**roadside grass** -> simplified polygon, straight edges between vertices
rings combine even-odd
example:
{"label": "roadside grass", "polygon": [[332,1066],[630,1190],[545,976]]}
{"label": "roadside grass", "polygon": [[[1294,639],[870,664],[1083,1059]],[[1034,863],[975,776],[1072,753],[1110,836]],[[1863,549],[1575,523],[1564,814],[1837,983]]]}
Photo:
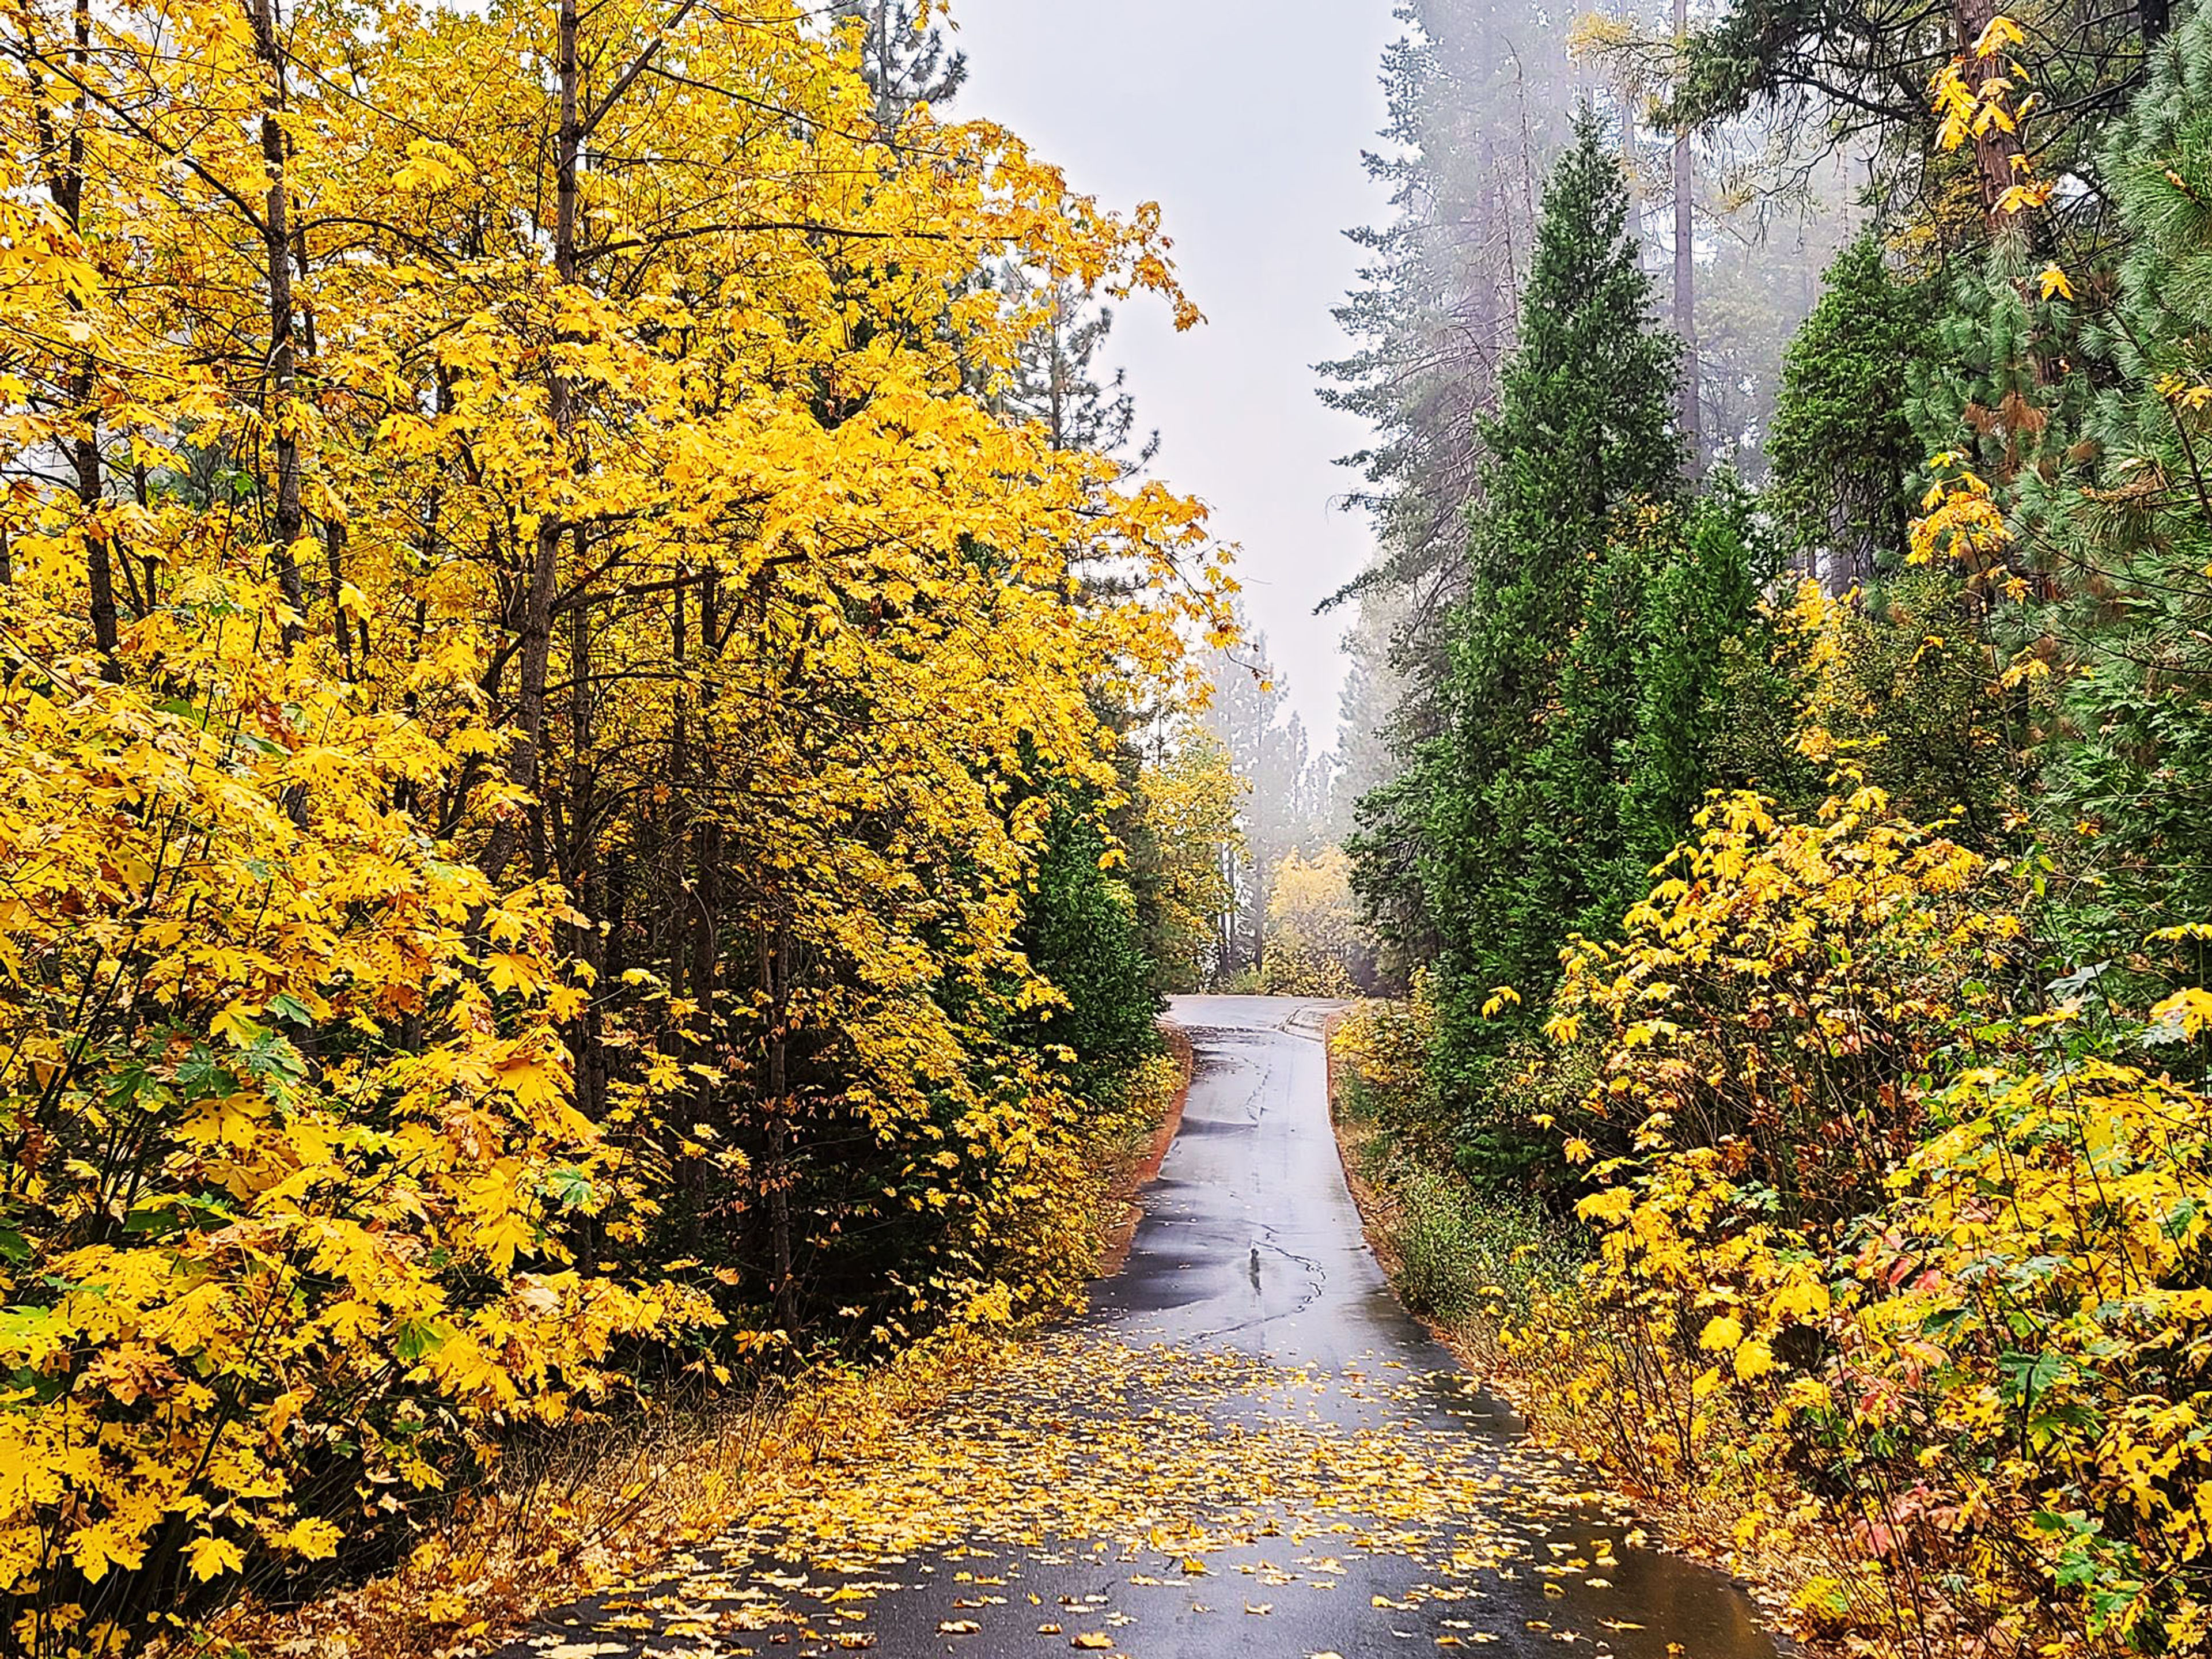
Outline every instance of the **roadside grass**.
{"label": "roadside grass", "polygon": [[1538,1304],[1553,1305],[1574,1291],[1583,1256],[1571,1230],[1545,1212],[1534,1200],[1482,1191],[1453,1170],[1436,1167],[1388,1132],[1373,1094],[1357,1075],[1338,1069],[1334,1077],[1334,1109],[1340,1143],[1372,1243],[1403,1305],[1487,1372],[1504,1373],[1514,1363],[1501,1333],[1522,1322]]}

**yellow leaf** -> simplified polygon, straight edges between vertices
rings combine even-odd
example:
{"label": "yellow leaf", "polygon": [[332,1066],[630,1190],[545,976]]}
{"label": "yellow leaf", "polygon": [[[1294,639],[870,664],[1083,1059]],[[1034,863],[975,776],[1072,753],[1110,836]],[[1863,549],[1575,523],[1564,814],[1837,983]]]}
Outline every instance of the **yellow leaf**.
{"label": "yellow leaf", "polygon": [[1618,1222],[1626,1218],[1633,1207],[1634,1195],[1629,1188],[1617,1188],[1583,1198],[1577,1206],[1577,1213],[1582,1219],[1607,1222]]}
{"label": "yellow leaf", "polygon": [[1777,1370],[1778,1364],[1771,1348],[1764,1341],[1753,1340],[1744,1342],[1735,1350],[1734,1368],[1739,1381],[1749,1382]]}
{"label": "yellow leaf", "polygon": [[192,1540],[188,1552],[188,1562],[191,1571],[196,1579],[205,1581],[226,1573],[243,1571],[244,1560],[242,1551],[233,1541],[203,1534]]}
{"label": "yellow leaf", "polygon": [[1979,33],[1972,49],[1972,55],[1978,58],[1995,57],[2010,46],[2024,44],[2026,37],[2021,27],[2007,15],[2000,14],[1992,17]]}
{"label": "yellow leaf", "polygon": [[1706,1324],[1699,1336],[1699,1346],[1705,1351],[1717,1352],[1733,1352],[1744,1340],[1744,1327],[1732,1316],[1723,1315],[1713,1318]]}

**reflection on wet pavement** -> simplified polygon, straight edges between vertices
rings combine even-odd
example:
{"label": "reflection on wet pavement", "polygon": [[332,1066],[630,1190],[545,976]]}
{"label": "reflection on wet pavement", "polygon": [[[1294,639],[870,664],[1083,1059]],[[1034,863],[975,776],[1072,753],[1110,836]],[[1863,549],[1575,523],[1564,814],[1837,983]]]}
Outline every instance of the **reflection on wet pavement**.
{"label": "reflection on wet pavement", "polygon": [[1632,1520],[1589,1489],[1585,1475],[1523,1440],[1512,1418],[1401,1312],[1363,1242],[1327,1121],[1319,1042],[1290,1025],[1301,1005],[1260,999],[1187,999],[1176,1008],[1204,1062],[1124,1272],[1099,1287],[1091,1316],[1039,1342],[1001,1376],[959,1395],[904,1444],[765,1502],[726,1539],[545,1621],[509,1652],[562,1659],[638,1655],[953,1653],[977,1659],[1073,1650],[1155,1659],[1204,1655],[1356,1656],[1490,1646],[1500,1655],[1583,1652],[1627,1659],[1768,1659],[1775,1652],[1741,1595],[1714,1576],[1647,1547]]}

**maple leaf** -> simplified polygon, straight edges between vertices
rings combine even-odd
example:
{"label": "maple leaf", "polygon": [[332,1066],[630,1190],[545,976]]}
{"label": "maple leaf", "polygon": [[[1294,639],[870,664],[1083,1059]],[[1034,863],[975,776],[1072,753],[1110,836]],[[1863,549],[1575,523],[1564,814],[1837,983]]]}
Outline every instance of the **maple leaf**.
{"label": "maple leaf", "polygon": [[187,1563],[194,1578],[203,1581],[242,1571],[245,1560],[243,1551],[233,1541],[202,1533],[193,1539],[187,1550]]}

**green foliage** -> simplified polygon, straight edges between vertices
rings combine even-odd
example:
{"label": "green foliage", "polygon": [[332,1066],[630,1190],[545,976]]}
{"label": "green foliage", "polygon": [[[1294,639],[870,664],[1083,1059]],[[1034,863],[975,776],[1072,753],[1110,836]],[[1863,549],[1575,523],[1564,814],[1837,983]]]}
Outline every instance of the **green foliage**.
{"label": "green foliage", "polygon": [[1366,804],[1357,855],[1363,893],[1388,902],[1409,863],[1420,880],[1423,911],[1440,935],[1438,1090],[1461,1121],[1462,1156],[1491,1174],[1509,1174],[1527,1162],[1526,1134],[1492,1118],[1503,1045],[1516,1027],[1497,988],[1540,997],[1557,978],[1559,945],[1572,933],[1607,933],[1693,812],[1705,787],[1705,685],[1723,641],[1741,628],[1756,595],[1752,503],[1727,484],[1700,504],[1686,499],[1674,413],[1676,343],[1651,326],[1651,292],[1626,229],[1626,190],[1601,133],[1587,120],[1548,186],[1518,351],[1505,370],[1501,414],[1485,427],[1486,508],[1473,535],[1474,590],[1455,619],[1445,726],[1408,782]]}
{"label": "green foliage", "polygon": [[1387,1237],[1396,1260],[1395,1286],[1409,1310],[1452,1323],[1480,1308],[1486,1255],[1482,1247],[1480,1200],[1467,1184],[1440,1170],[1415,1170],[1393,1191],[1394,1210]]}
{"label": "green foliage", "polygon": [[2063,425],[2042,452],[2064,462],[2022,474],[2011,521],[2020,561],[2033,580],[2010,623],[2027,662],[2057,659],[2058,732],[2047,780],[2046,834],[2082,878],[2069,891],[2077,949],[2086,958],[2126,955],[2154,928],[2212,918],[2212,497],[2205,471],[2212,450],[2204,343],[2212,313],[2212,17],[2192,14],[2151,61],[2148,82],[2127,117],[2113,125],[2102,158],[2127,247],[2111,301],[2081,329],[2087,362],[2111,363],[2110,380],[2088,392],[2086,373],[2066,377]]}
{"label": "green foliage", "polygon": [[1818,560],[1838,587],[1868,579],[1883,556],[1901,556],[1912,506],[1911,483],[1925,459],[1904,406],[1906,389],[1934,343],[1929,289],[1900,280],[1887,268],[1877,235],[1869,231],[1846,247],[1826,272],[1821,298],[1783,357],[1781,392],[1767,446],[1772,471],[1768,499],[1790,545]]}
{"label": "green foliage", "polygon": [[1063,799],[1054,806],[1026,911],[1021,941],[1030,963],[1066,997],[1066,1006],[1043,1011],[1028,1028],[1028,1040],[1036,1046],[1068,1049],[1077,1078],[1090,1079],[1092,1087],[1158,1050],[1156,1019],[1161,1006],[1158,963],[1146,947],[1146,921],[1127,875],[1126,852],[1117,847],[1097,814],[1073,799]]}
{"label": "green foliage", "polygon": [[[1474,587],[1455,621],[1445,733],[1425,750],[1422,878],[1442,941],[1448,1054],[1455,1062],[1489,1045],[1469,1039],[1489,987],[1547,984],[1562,922],[1588,902],[1587,871],[1610,865],[1619,851],[1599,787],[1614,739],[1626,734],[1620,702],[1605,696],[1624,681],[1641,556],[1617,546],[1636,509],[1677,501],[1683,458],[1671,415],[1678,348],[1650,325],[1651,292],[1626,229],[1626,191],[1602,133],[1587,119],[1551,179],[1524,305],[1524,336],[1505,373],[1499,416],[1486,425],[1486,507],[1474,536]],[[1584,693],[1563,708],[1563,691]]]}
{"label": "green foliage", "polygon": [[1604,908],[1586,933],[1613,927],[1620,908],[1642,890],[1650,869],[1684,835],[1713,780],[1710,757],[1728,718],[1711,695],[1715,669],[1748,628],[1763,581],[1775,563],[1750,495],[1723,477],[1680,518],[1680,529],[1650,549],[1651,561],[1639,611],[1633,659],[1634,725],[1620,752],[1625,763],[1618,815],[1623,848],[1611,877]]}
{"label": "green foliage", "polygon": [[1764,608],[1757,632],[1722,649],[1709,714],[1710,775],[1716,783],[1755,790],[1802,816],[1814,812],[1830,793],[1837,769],[1845,767],[1882,790],[1907,817],[1944,822],[1964,843],[1984,849],[1998,845],[2021,799],[2020,782],[2025,766],[2006,702],[1991,696],[1998,669],[1963,583],[1949,571],[1907,570],[1861,604],[1831,599],[1808,583],[1790,605]]}

